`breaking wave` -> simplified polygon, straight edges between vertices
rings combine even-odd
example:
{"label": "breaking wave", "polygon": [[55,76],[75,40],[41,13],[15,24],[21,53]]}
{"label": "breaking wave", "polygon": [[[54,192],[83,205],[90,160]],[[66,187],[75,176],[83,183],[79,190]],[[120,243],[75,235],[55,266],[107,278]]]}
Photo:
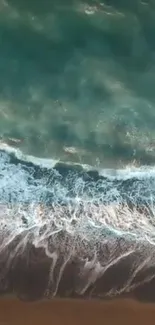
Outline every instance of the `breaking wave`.
{"label": "breaking wave", "polygon": [[[5,291],[9,286],[9,280],[14,291],[18,291],[20,297],[30,297],[30,293],[25,293],[28,288],[23,292],[23,287],[19,290],[14,274],[19,269],[33,268],[35,263],[49,264],[46,284],[43,287],[43,296],[52,297],[56,295],[91,295],[97,297],[111,296],[132,291],[141,285],[154,279],[155,254],[154,253],[155,233],[155,168],[151,167],[126,169],[122,170],[96,170],[88,166],[65,163],[59,161],[38,159],[33,157],[24,156],[21,152],[3,145],[0,149],[0,253],[1,260],[0,283],[0,291]],[[63,278],[67,276],[70,269],[69,278],[70,284],[65,288]],[[117,268],[123,272],[120,280],[116,274]],[[115,279],[110,277],[111,269],[115,269]],[[21,268],[21,259],[24,264]]]}

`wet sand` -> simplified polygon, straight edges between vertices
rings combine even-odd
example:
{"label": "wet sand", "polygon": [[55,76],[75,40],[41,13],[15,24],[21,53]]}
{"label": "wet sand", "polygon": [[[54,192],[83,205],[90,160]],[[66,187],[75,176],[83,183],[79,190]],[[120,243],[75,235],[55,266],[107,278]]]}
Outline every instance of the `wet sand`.
{"label": "wet sand", "polygon": [[22,302],[14,298],[5,298],[0,298],[0,324],[3,325],[80,325],[99,325],[104,324],[109,325],[113,324],[118,325],[130,324],[143,325],[155,325],[155,304],[145,304],[137,302],[133,300],[120,300],[105,302],[98,301],[64,300],[57,300],[29,303]]}

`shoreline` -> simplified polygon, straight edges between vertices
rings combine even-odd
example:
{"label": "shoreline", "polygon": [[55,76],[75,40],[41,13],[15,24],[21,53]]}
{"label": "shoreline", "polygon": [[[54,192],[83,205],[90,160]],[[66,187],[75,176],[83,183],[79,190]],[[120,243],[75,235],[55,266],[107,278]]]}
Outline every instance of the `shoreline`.
{"label": "shoreline", "polygon": [[0,212],[1,216],[0,242],[1,246],[0,257],[0,294],[9,293],[14,294],[20,299],[28,302],[42,300],[46,298],[53,299],[58,298],[91,300],[95,298],[103,300],[103,304],[110,298],[128,298],[147,303],[155,302],[155,276],[154,231],[154,208],[150,202],[150,194],[155,198],[154,185],[155,179],[154,175],[143,178],[138,177],[114,179],[104,176],[93,170],[86,170],[81,167],[58,163],[51,169],[37,165],[30,161],[22,160],[14,154],[1,152],[1,167],[1,201],[2,207]]}

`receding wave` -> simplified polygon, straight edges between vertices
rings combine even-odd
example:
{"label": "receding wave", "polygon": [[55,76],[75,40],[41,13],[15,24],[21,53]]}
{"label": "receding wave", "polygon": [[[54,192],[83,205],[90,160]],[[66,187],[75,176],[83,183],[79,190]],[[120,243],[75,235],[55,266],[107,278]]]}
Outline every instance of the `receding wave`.
{"label": "receding wave", "polygon": [[[0,252],[1,259],[0,284],[1,291],[5,291],[10,280],[14,290],[18,292],[20,297],[26,297],[23,288],[19,290],[13,270],[22,269],[21,263],[25,263],[25,270],[31,268],[37,276],[43,262],[47,267],[46,283],[42,286],[43,296],[52,297],[63,292],[64,295],[90,295],[99,297],[110,296],[130,292],[141,285],[154,279],[155,256],[154,252],[155,234],[155,168],[151,167],[126,169],[122,170],[96,170],[88,166],[59,162],[52,160],[42,160],[32,157],[24,156],[20,151],[14,150],[6,146],[1,146],[0,151]],[[121,268],[122,275],[118,281],[117,268]],[[115,276],[108,278],[112,268],[116,271]],[[68,278],[70,284],[66,285]],[[35,263],[40,266],[35,268]],[[25,290],[29,290],[27,285]]]}

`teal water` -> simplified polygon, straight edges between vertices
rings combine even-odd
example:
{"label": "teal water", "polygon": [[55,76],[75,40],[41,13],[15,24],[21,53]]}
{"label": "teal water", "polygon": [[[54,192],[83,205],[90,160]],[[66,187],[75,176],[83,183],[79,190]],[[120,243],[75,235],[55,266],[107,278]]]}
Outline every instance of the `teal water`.
{"label": "teal water", "polygon": [[[151,281],[154,277],[155,213],[155,0],[108,0],[104,1],[62,0],[0,0],[0,245],[1,249],[0,290],[4,287],[4,276],[18,260],[25,258],[24,279],[31,257],[38,248],[42,248],[51,261],[47,291],[50,297],[55,295],[66,264],[77,256],[80,262],[86,261],[82,271],[78,271],[88,283],[83,287],[84,282],[79,282],[80,287],[74,291],[83,293],[95,279],[113,266],[117,281],[116,266],[127,258],[127,263],[119,273],[124,275],[127,270],[129,277],[126,283],[112,288],[108,293],[108,297],[128,292],[143,283]],[[54,278],[52,273],[56,265]]]}
{"label": "teal water", "polygon": [[155,43],[155,0],[136,1],[128,0],[85,1],[74,1],[26,0],[1,0],[0,5],[0,140],[20,149],[26,154],[40,157],[58,159],[95,165],[118,167],[130,164],[139,165],[154,165],[155,157]]}

